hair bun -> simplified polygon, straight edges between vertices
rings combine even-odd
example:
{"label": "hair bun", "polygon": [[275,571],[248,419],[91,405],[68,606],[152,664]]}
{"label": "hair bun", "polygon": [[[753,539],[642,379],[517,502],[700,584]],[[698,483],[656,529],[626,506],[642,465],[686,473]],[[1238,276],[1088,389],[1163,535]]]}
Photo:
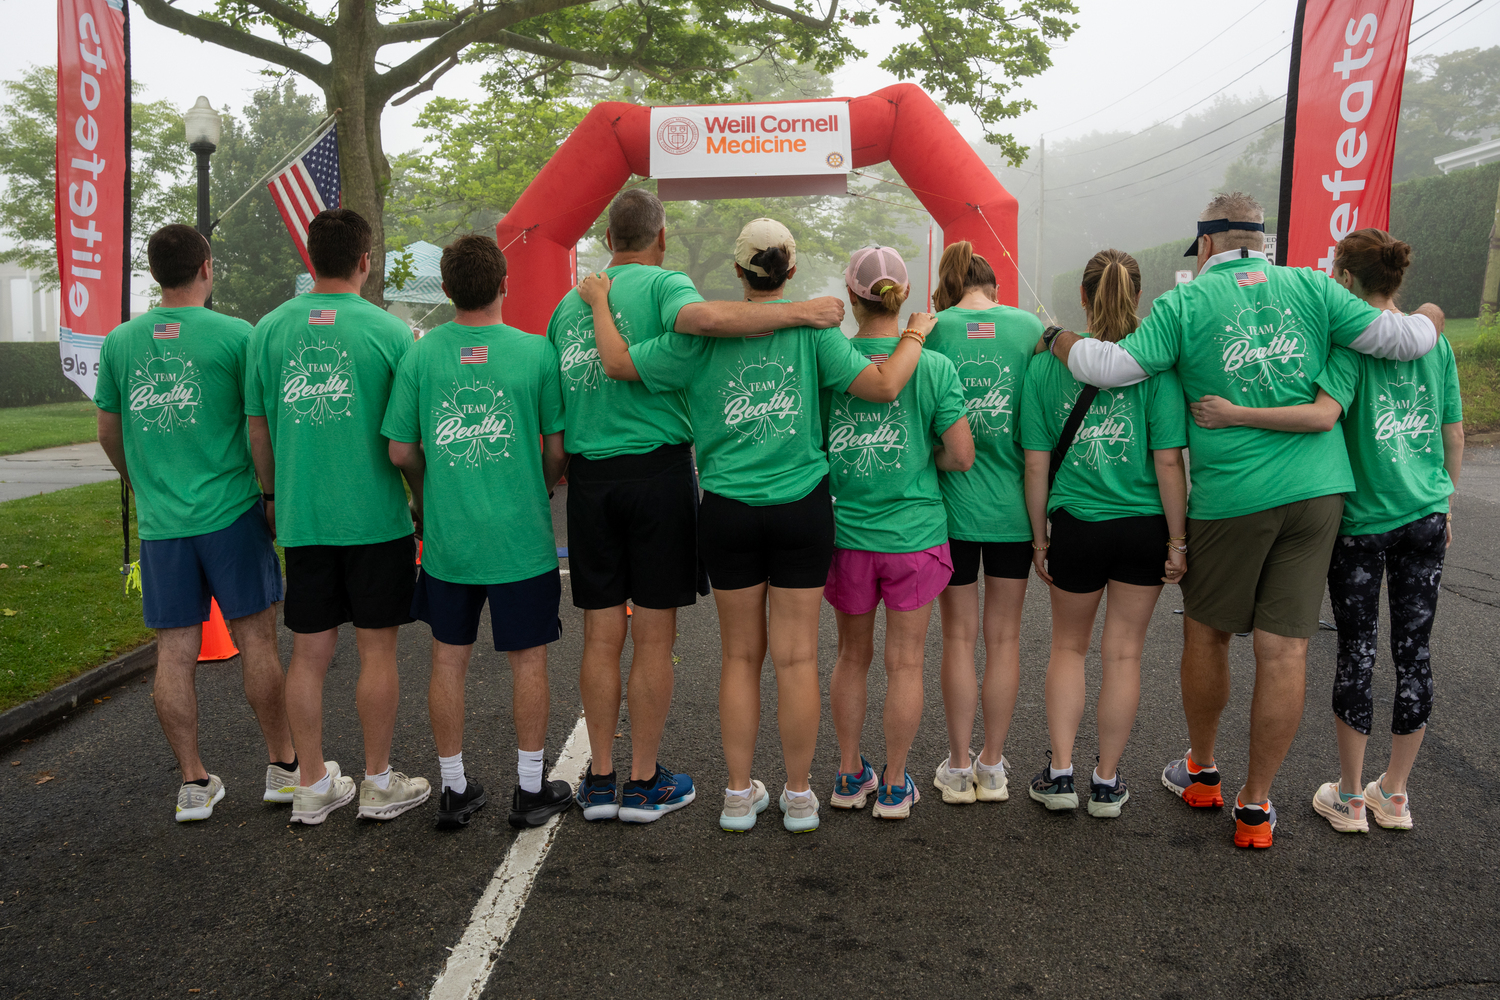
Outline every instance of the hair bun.
{"label": "hair bun", "polygon": [[1381,257],[1382,263],[1389,268],[1403,271],[1409,266],[1412,249],[1410,245],[1403,241],[1393,240],[1383,246]]}

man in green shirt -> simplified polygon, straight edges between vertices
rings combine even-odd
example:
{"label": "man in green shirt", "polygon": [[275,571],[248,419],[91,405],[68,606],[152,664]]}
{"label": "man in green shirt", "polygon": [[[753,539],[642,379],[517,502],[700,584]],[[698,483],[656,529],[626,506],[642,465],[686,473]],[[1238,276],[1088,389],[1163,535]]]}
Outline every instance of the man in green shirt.
{"label": "man in green shirt", "polygon": [[153,701],[184,778],[175,811],[178,822],[207,819],[225,791],[221,779],[205,770],[198,750],[195,672],[211,599],[217,601],[241,653],[246,697],[261,726],[269,756],[263,801],[290,802],[299,776],[285,711],[283,673],[277,645],[275,603],[283,599],[280,568],[257,485],[246,435],[242,373],[251,326],[203,308],[212,290],[213,268],[208,241],[191,227],[174,223],[152,234],[147,249],[149,266],[162,291],[162,305],[117,327],[105,338],[96,393],[99,442],[137,499],[144,619],[157,632],[158,660]]}
{"label": "man in green shirt", "polygon": [[557,354],[549,340],[503,325],[502,304],[506,289],[506,259],[491,237],[468,234],[443,249],[441,263],[443,290],[457,308],[456,319],[431,331],[409,351],[400,365],[382,426],[392,461],[407,478],[425,545],[412,614],[431,626],[433,638],[429,706],[442,778],[438,826],[463,827],[487,799],[479,782],[465,775],[462,754],[465,678],[483,607],[488,599],[495,648],[509,655],[518,751],[518,776],[509,819],[515,827],[537,826],[572,805],[572,788],[564,780],[544,781],[543,751],[550,709],[546,646],[559,638],[560,573],[548,497],[564,468],[563,421]]}
{"label": "man in green shirt", "polygon": [[[1188,569],[1182,583],[1186,625],[1181,680],[1191,745],[1187,754],[1165,767],[1162,783],[1194,807],[1221,807],[1224,801],[1214,755],[1220,718],[1230,692],[1228,649],[1232,634],[1253,631],[1257,665],[1247,778],[1235,806],[1237,846],[1270,847],[1277,817],[1269,799],[1270,786],[1298,729],[1304,706],[1307,639],[1316,628],[1329,561],[1343,508],[1343,497],[1354,485],[1341,432],[1294,434],[1244,427],[1210,431],[1190,424],[1191,480],[1188,527]],[[1116,344],[1049,329],[1044,342],[1080,381],[1106,388],[1132,384],[1158,372],[1175,368],[1189,402],[1214,394],[1247,406],[1275,407],[1313,402],[1317,380],[1335,344],[1366,354],[1410,360],[1430,351],[1442,326],[1442,310],[1427,303],[1410,316],[1378,311],[1314,269],[1273,267],[1264,255],[1264,212],[1252,197],[1236,192],[1217,196],[1200,216],[1197,238],[1186,254],[1198,256],[1199,276],[1158,298],[1140,328]]]}
{"label": "man in green shirt", "polygon": [[[413,342],[406,324],[358,295],[370,271],[371,229],[353,210],[335,209],[318,214],[308,226],[307,250],[314,270],[313,292],[295,297],[262,318],[252,335],[246,366],[246,401],[252,450],[268,504],[268,516],[285,550],[287,589],[283,620],[295,637],[287,679],[287,706],[293,737],[303,764],[293,803],[292,820],[315,825],[355,797],[355,782],[322,754],[322,690],[343,622],[355,626],[361,666],[357,702],[364,735],[366,776],[359,790],[361,818],[389,820],[425,801],[431,791],[427,781],[390,770],[389,759],[399,695],[396,655],[397,627],[408,622],[416,574],[414,532],[399,471],[390,463],[381,427],[397,366]],[[281,520],[271,502],[279,484]]]}

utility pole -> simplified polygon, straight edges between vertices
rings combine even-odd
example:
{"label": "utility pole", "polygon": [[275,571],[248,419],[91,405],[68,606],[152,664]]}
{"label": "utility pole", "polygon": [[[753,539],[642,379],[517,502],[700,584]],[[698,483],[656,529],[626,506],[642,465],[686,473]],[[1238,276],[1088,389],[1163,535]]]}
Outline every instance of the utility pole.
{"label": "utility pole", "polygon": [[1039,166],[1038,170],[1039,198],[1036,245],[1034,253],[1034,276],[1033,289],[1036,300],[1035,311],[1040,312],[1042,305],[1040,297],[1041,288],[1040,273],[1042,256],[1045,201],[1045,138],[1044,133],[1039,139]]}
{"label": "utility pole", "polygon": [[1488,328],[1500,325],[1500,190],[1497,190],[1497,197],[1495,217],[1490,236],[1487,265],[1482,286],[1480,313],[1480,323]]}

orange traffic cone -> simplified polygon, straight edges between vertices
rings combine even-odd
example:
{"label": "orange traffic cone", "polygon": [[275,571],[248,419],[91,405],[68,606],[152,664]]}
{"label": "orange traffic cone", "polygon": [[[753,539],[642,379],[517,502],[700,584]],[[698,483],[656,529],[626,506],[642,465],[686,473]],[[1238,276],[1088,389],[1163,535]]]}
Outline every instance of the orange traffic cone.
{"label": "orange traffic cone", "polygon": [[203,625],[199,662],[224,660],[237,656],[239,652],[232,640],[217,602],[211,598],[211,612],[209,620]]}
{"label": "orange traffic cone", "polygon": [[420,539],[417,540],[416,565],[421,566],[423,546],[423,541]]}

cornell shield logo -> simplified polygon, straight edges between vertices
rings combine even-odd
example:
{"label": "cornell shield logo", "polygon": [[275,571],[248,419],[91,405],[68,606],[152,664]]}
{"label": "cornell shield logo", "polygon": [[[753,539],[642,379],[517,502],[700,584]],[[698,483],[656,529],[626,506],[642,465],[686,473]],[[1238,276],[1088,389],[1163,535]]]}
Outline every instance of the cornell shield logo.
{"label": "cornell shield logo", "polygon": [[692,151],[699,142],[699,131],[697,125],[690,119],[683,117],[672,117],[661,122],[656,133],[656,140],[659,147],[669,154],[680,155]]}

